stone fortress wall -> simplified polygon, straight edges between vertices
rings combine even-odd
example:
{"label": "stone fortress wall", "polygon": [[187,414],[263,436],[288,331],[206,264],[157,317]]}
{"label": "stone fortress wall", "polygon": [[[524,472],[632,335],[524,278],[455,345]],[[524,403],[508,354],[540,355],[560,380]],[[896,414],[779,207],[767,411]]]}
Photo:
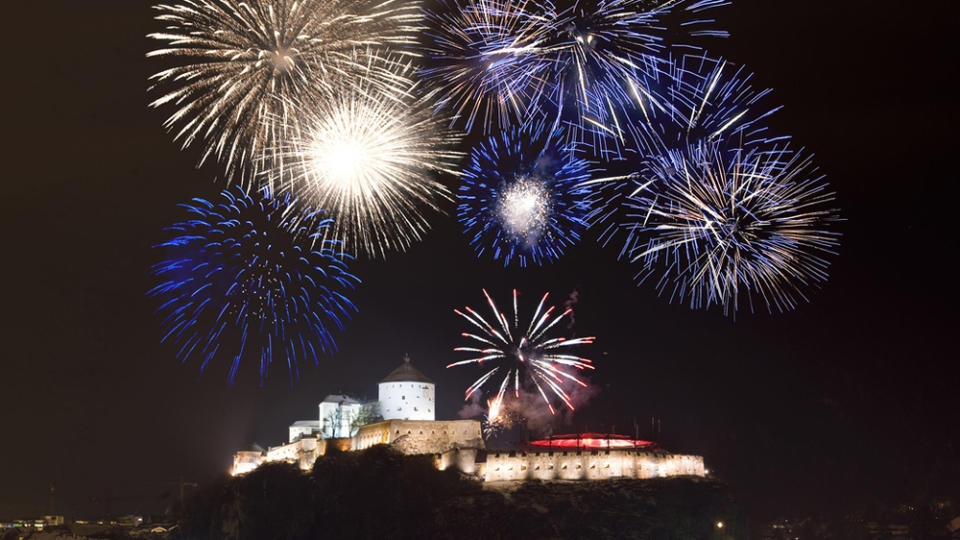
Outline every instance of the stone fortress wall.
{"label": "stone fortress wall", "polygon": [[309,470],[317,458],[325,454],[329,445],[336,444],[341,450],[348,451],[362,450],[380,444],[388,444],[409,455],[434,455],[438,467],[442,470],[454,465],[470,475],[476,472],[475,464],[477,451],[484,448],[480,422],[475,420],[435,421],[401,420],[389,420],[362,426],[352,438],[325,439],[317,435],[301,438],[293,442],[270,448],[265,451],[255,450],[242,451],[235,454],[231,474],[235,475],[248,473],[263,463],[280,462],[295,463],[303,470]]}
{"label": "stone fortress wall", "polygon": [[680,476],[705,476],[705,470],[702,456],[673,454],[632,449],[554,449],[523,452],[488,452],[486,461],[479,469],[479,475],[487,482],[529,480],[596,480],[614,478],[650,478]]}
{"label": "stone fortress wall", "polygon": [[453,466],[467,474],[475,475],[486,482],[502,482],[532,480],[598,480],[616,478],[655,478],[681,476],[706,476],[703,456],[677,454],[634,448],[541,448],[525,451],[485,451],[480,422],[475,420],[436,421],[388,420],[362,426],[353,438],[325,439],[318,436],[308,437],[263,451],[245,451],[236,453],[231,474],[245,474],[263,463],[284,462],[297,464],[302,470],[309,470],[317,458],[325,454],[329,445],[336,445],[343,451],[363,450],[379,444],[388,444],[407,455],[432,455],[437,468],[441,471]]}

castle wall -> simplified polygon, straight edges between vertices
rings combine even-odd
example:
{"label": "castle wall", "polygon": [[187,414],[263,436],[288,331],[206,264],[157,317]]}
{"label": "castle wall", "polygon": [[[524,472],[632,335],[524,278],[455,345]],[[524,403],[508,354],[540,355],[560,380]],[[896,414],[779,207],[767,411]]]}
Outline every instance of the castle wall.
{"label": "castle wall", "polygon": [[301,421],[289,426],[289,435],[288,442],[293,442],[299,438],[305,437],[309,437],[319,432],[320,428],[320,423],[315,421]]}
{"label": "castle wall", "polygon": [[404,420],[418,420],[435,421],[435,384],[425,382],[398,382],[379,382],[378,391],[378,396],[381,414],[384,419],[389,420],[397,419]]}
{"label": "castle wall", "polygon": [[489,452],[484,463],[476,463],[478,450],[484,449],[480,422],[473,420],[441,421],[388,420],[361,427],[353,438],[325,439],[317,437],[303,437],[292,443],[271,448],[265,452],[243,451],[235,454],[232,474],[246,474],[265,462],[281,462],[296,463],[302,470],[310,470],[318,456],[324,455],[331,444],[343,450],[362,450],[380,444],[390,444],[405,454],[432,455],[437,468],[441,470],[454,467],[468,474],[476,474],[485,481],[560,480],[597,480],[613,478],[650,478],[684,476],[706,476],[702,456],[673,454],[632,449],[590,449],[550,450],[526,452]]}
{"label": "castle wall", "polygon": [[262,462],[272,463],[273,462],[284,462],[297,464],[301,469],[306,470],[312,468],[314,462],[318,456],[324,454],[327,441],[316,437],[302,437],[294,442],[274,447],[269,448],[263,457]]}
{"label": "castle wall", "polygon": [[439,421],[388,420],[361,427],[354,438],[355,442],[353,449],[360,450],[379,444],[391,444],[407,454],[440,454],[455,448],[484,448],[480,423],[474,420]]}
{"label": "castle wall", "polygon": [[693,456],[646,452],[634,450],[610,449],[604,450],[557,451],[533,452],[502,452],[488,453],[481,475],[485,481],[512,481],[532,479],[545,480],[596,480],[612,478],[649,478],[691,475],[705,476],[702,456]]}
{"label": "castle wall", "polygon": [[466,474],[477,474],[477,465],[476,461],[478,449],[474,448],[455,448],[436,455],[435,462],[437,469],[442,471],[452,467]]}
{"label": "castle wall", "polygon": [[233,466],[229,473],[234,476],[245,474],[259,467],[264,462],[264,455],[259,451],[240,451],[235,454]]}

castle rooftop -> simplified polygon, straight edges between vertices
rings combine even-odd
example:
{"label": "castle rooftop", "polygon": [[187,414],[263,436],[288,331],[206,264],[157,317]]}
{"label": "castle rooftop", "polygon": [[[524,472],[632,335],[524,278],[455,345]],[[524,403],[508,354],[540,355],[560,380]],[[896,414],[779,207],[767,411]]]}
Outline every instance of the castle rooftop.
{"label": "castle rooftop", "polygon": [[403,363],[387,375],[380,383],[397,382],[420,382],[432,384],[434,382],[412,365],[408,356],[404,356]]}

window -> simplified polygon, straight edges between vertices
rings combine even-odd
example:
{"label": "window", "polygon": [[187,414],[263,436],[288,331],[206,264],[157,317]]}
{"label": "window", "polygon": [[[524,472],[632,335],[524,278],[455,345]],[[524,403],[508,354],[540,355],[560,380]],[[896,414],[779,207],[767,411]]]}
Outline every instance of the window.
{"label": "window", "polygon": [[404,395],[400,398],[403,400],[405,400],[405,395]]}

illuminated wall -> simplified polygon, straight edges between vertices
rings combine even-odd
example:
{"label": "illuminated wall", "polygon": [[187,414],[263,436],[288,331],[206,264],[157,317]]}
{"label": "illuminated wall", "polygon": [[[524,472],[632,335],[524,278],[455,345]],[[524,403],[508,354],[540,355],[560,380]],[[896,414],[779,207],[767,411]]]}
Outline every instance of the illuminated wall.
{"label": "illuminated wall", "polygon": [[239,451],[234,456],[234,462],[230,474],[234,476],[245,474],[257,468],[264,462],[265,456],[261,451]]}
{"label": "illuminated wall", "polygon": [[480,422],[473,420],[438,421],[388,420],[361,427],[354,438],[355,442],[354,450],[361,450],[379,444],[392,444],[406,454],[433,454],[445,452],[453,448],[484,448]]}
{"label": "illuminated wall", "polygon": [[289,435],[288,442],[293,442],[302,437],[309,437],[319,433],[321,424],[319,421],[311,421],[298,421],[289,427]]}
{"label": "illuminated wall", "polygon": [[511,481],[531,479],[548,480],[596,480],[612,478],[645,478],[683,476],[705,476],[703,458],[699,456],[647,452],[637,450],[593,450],[549,451],[524,453],[520,452],[492,452],[487,454],[487,458],[480,474],[485,481]]}
{"label": "illuminated wall", "polygon": [[471,473],[475,470],[476,448],[483,448],[480,422],[473,420],[441,421],[420,421],[390,420],[362,426],[353,438],[324,439],[316,435],[301,437],[293,442],[270,448],[264,452],[254,451],[242,451],[235,454],[231,475],[245,474],[259,467],[262,463],[279,462],[295,463],[303,470],[311,469],[317,457],[324,455],[328,446],[335,444],[343,451],[360,450],[379,444],[390,444],[407,455],[434,455],[439,469],[444,469],[453,464],[465,472]]}
{"label": "illuminated wall", "polygon": [[379,383],[378,394],[381,415],[386,420],[426,420],[433,421],[435,417],[435,384],[428,382],[392,381]]}

